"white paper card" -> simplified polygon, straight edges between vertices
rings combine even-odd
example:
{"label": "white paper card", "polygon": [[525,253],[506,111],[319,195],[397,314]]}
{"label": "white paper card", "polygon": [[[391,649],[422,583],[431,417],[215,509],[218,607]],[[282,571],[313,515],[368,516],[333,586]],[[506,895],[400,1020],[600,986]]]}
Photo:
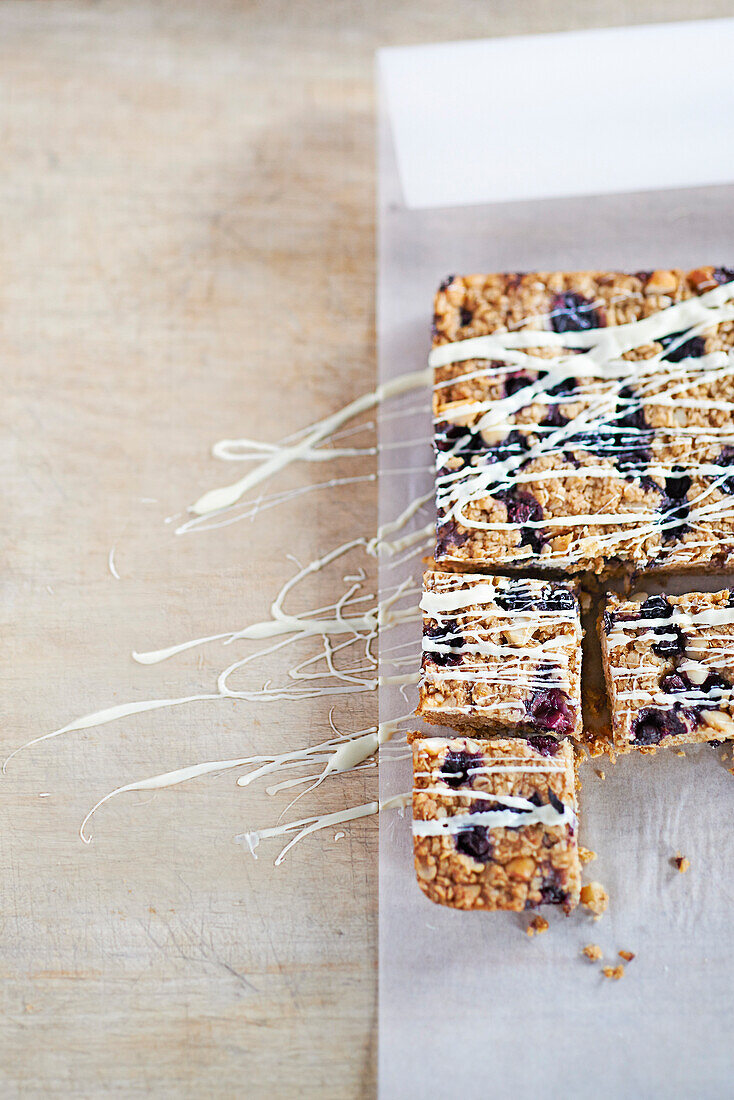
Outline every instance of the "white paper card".
{"label": "white paper card", "polygon": [[734,181],[734,67],[734,18],[386,49],[379,53],[379,71],[390,117],[404,199],[410,209],[715,184]]}

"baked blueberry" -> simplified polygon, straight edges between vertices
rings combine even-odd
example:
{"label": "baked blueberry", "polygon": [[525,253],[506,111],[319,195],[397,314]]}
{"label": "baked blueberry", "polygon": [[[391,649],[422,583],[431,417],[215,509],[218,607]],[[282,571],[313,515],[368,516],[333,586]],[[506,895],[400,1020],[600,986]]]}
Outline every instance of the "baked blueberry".
{"label": "baked blueberry", "polygon": [[557,688],[551,688],[535,692],[531,699],[525,704],[534,724],[539,728],[545,730],[551,730],[558,735],[562,736],[569,733],[574,729],[576,717],[574,709],[568,702],[567,697],[564,692]]}
{"label": "baked blueberry", "polygon": [[492,856],[492,843],[489,836],[489,831],[487,827],[478,825],[463,829],[455,834],[455,846],[458,852],[470,857],[478,862],[486,863]]}
{"label": "baked blueberry", "polygon": [[455,751],[451,750],[447,753],[441,766],[440,774],[445,783],[454,789],[463,786],[472,786],[474,771],[481,766],[482,760],[481,754],[474,754],[461,750]]}
{"label": "baked blueberry", "polygon": [[655,708],[642,708],[632,726],[633,738],[632,743],[638,746],[652,746],[657,745],[666,737],[680,736],[686,733],[685,723],[672,711],[662,711]]}
{"label": "baked blueberry", "polygon": [[601,323],[598,313],[594,309],[593,303],[580,294],[573,292],[566,292],[555,296],[552,303],[550,315],[550,320],[553,331],[560,333],[572,331],[584,331],[600,327]]}

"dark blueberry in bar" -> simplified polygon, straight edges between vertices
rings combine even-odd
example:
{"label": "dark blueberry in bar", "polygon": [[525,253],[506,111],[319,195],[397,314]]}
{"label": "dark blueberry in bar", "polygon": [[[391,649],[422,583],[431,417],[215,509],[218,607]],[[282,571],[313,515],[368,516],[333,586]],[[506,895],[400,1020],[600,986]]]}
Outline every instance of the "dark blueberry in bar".
{"label": "dark blueberry in bar", "polygon": [[[716,465],[728,468],[734,465],[734,447],[727,445],[722,450],[717,460]],[[734,476],[728,476],[721,479],[718,483],[717,487],[734,496]],[[717,479],[721,476],[717,473],[716,477]]]}
{"label": "dark blueberry in bar", "polygon": [[551,428],[560,428],[569,423],[569,419],[560,410],[560,406],[556,404],[549,407],[548,411],[545,417],[539,421],[539,426]]}
{"label": "dark blueberry in bar", "polygon": [[613,615],[609,612],[605,611],[603,614],[603,627],[605,634],[609,634],[613,628],[615,620]]}
{"label": "dark blueberry in bar", "polygon": [[562,905],[566,903],[568,899],[568,892],[554,883],[549,882],[545,882],[541,888],[541,904],[547,904]]}
{"label": "dark blueberry in bar", "polygon": [[642,473],[637,479],[641,487],[647,492],[663,493],[664,492],[659,483],[652,477]]}
{"label": "dark blueberry in bar", "polygon": [[540,598],[523,590],[520,583],[520,591],[510,590],[503,594],[498,593],[495,597],[495,601],[502,610],[513,612],[538,611],[558,612],[562,611],[573,612],[576,607],[576,601],[572,592],[562,585],[549,584],[547,594]]}
{"label": "dark blueberry in bar", "polygon": [[566,903],[568,899],[568,892],[564,887],[558,872],[554,869],[550,868],[544,874],[540,890],[540,899],[538,903],[527,902],[525,908],[532,908],[538,904],[558,904],[562,905]]}
{"label": "dark blueberry in bar", "polygon": [[452,549],[461,547],[465,544],[469,537],[469,532],[460,530],[458,525],[455,520],[451,519],[443,523],[440,517],[437,523],[437,554],[440,556]]}
{"label": "dark blueberry in bar", "polygon": [[481,453],[487,448],[479,432],[473,432],[470,428],[446,422],[441,422],[436,426],[435,439],[435,444],[437,452],[452,451],[462,457]]}
{"label": "dark blueberry in bar", "polygon": [[531,699],[526,703],[526,707],[535,725],[541,729],[552,731],[559,736],[567,734],[575,728],[575,709],[570,705],[564,692],[556,688],[552,688],[535,692]]}
{"label": "dark blueberry in bar", "polygon": [[569,377],[563,379],[547,390],[548,395],[561,397],[564,396],[571,396],[576,392],[578,385],[577,379],[573,377]]}
{"label": "dark blueberry in bar", "polygon": [[534,379],[522,372],[514,372],[507,376],[504,382],[504,389],[506,398],[512,396],[533,383]]}
{"label": "dark blueberry in bar", "polygon": [[508,522],[520,525],[521,529],[520,545],[529,545],[534,554],[539,554],[545,543],[545,538],[539,529],[522,526],[529,522],[537,522],[543,518],[543,509],[539,502],[529,493],[516,490],[504,490],[495,494],[495,498],[506,504]]}
{"label": "dark blueberry in bar", "polygon": [[687,475],[678,467],[674,467],[673,472],[674,476],[666,478],[665,483],[665,497],[672,501],[679,501],[685,498],[688,491],[692,484],[692,479]]}
{"label": "dark blueberry in bar", "polygon": [[479,862],[485,863],[491,859],[492,853],[492,843],[489,836],[489,829],[484,826],[474,826],[462,830],[455,835],[455,846],[457,851]]}
{"label": "dark blueberry in bar", "polygon": [[619,399],[624,403],[620,407],[629,409],[616,419],[616,431],[614,435],[614,450],[617,464],[621,470],[643,466],[650,460],[650,444],[654,433],[647,421],[644,408],[630,388],[622,387],[619,392]]}
{"label": "dark blueberry in bar", "polygon": [[670,657],[679,655],[685,651],[687,642],[686,636],[678,626],[669,626],[671,627],[656,628],[656,632],[662,635],[661,640],[651,646],[652,650],[659,656],[664,657]]}
{"label": "dark blueberry in bar", "polygon": [[645,416],[645,409],[630,387],[625,386],[620,389],[618,397],[624,404],[620,407],[629,409],[616,419],[618,426],[632,429],[636,431],[651,431]]}
{"label": "dark blueberry in bar", "polygon": [[639,612],[639,617],[646,620],[653,619],[670,619],[673,615],[673,607],[664,595],[654,595],[647,598],[640,607]]}
{"label": "dark blueberry in bar", "polygon": [[578,293],[566,292],[555,296],[552,303],[550,318],[552,330],[558,333],[573,331],[583,331],[600,327],[601,323],[598,315],[593,307],[593,303]]}
{"label": "dark blueberry in bar", "polygon": [[461,653],[464,643],[463,637],[454,620],[441,624],[430,622],[424,629],[424,635],[451,650],[456,650],[460,652],[454,652],[427,650],[423,653],[423,660],[429,659],[438,666],[454,666],[460,664],[462,659]]}
{"label": "dark blueberry in bar", "polygon": [[549,802],[559,814],[563,814],[565,810],[564,804],[560,798],[553,791],[549,789],[548,794]]}
{"label": "dark blueberry in bar", "polygon": [[666,737],[678,736],[686,733],[686,727],[679,717],[671,711],[661,711],[654,708],[642,708],[632,726],[633,738],[632,744],[639,746],[653,746],[658,744]]}
{"label": "dark blueberry in bar", "polygon": [[718,267],[714,269],[713,275],[716,282],[720,285],[734,280],[734,270],[726,267]]}
{"label": "dark blueberry in bar", "polygon": [[487,463],[503,462],[510,458],[518,456],[529,450],[530,444],[526,436],[514,429],[504,438],[493,445],[484,444],[484,458]]}
{"label": "dark blueberry in bar", "polygon": [[708,746],[715,747],[720,747],[726,743],[720,740],[713,739],[706,742]]}
{"label": "dark blueberry in bar", "polygon": [[[671,624],[659,626],[653,628],[654,633],[661,635],[661,640],[651,646],[652,650],[660,656],[668,657],[677,655],[685,651],[687,641],[686,637],[680,628]],[[663,595],[652,595],[641,606],[639,610],[639,618],[646,620],[660,619],[669,620],[673,615],[673,607]]]}
{"label": "dark blueberry in bar", "polygon": [[545,757],[552,757],[558,752],[561,742],[554,737],[541,735],[536,737],[527,738],[528,743],[541,755]]}
{"label": "dark blueberry in bar", "polygon": [[460,324],[462,328],[470,324],[473,318],[473,311],[465,308],[466,307],[461,307],[460,314]]}
{"label": "dark blueberry in bar", "polygon": [[728,680],[716,672],[710,672],[700,689],[703,693],[707,694],[714,690],[721,691],[728,691],[732,686]]}
{"label": "dark blueberry in bar", "polygon": [[439,286],[439,292],[445,291],[449,287],[456,277],[454,273],[445,277],[442,281]]}
{"label": "dark blueberry in bar", "polygon": [[676,363],[686,358],[699,358],[705,353],[705,339],[700,336],[694,336],[680,343],[680,338],[686,334],[682,331],[659,338],[664,349],[671,348],[662,356],[663,360]]}
{"label": "dark blueberry in bar", "polygon": [[[457,788],[465,785],[471,787],[473,780],[473,773],[482,763],[482,757],[480,753],[476,754],[461,750],[447,752],[440,769],[441,778],[452,788]],[[478,804],[474,803],[474,811]]]}
{"label": "dark blueberry in bar", "polygon": [[[455,846],[458,851],[480,862],[486,862],[492,857],[493,847],[487,826],[478,825],[465,828],[455,835]],[[484,799],[475,799],[472,803],[469,813],[473,814],[505,809],[504,805]]]}
{"label": "dark blueberry in bar", "polygon": [[663,692],[667,694],[674,694],[689,691],[692,686],[688,677],[685,673],[675,671],[665,675],[662,679],[660,685]]}

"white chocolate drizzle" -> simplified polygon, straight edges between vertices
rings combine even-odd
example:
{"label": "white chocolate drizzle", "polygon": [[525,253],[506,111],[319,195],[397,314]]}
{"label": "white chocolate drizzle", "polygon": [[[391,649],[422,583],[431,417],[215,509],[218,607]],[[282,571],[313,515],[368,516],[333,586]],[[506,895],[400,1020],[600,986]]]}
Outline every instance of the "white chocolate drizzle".
{"label": "white chocolate drizzle", "polygon": [[462,790],[458,793],[489,799],[502,805],[506,809],[480,811],[472,813],[458,813],[448,817],[413,820],[413,835],[417,837],[454,835],[476,826],[518,829],[534,824],[542,824],[548,827],[569,825],[575,828],[577,821],[575,811],[563,803],[562,812],[549,803],[538,806],[526,798],[493,793],[489,795],[485,792],[467,792]]}
{"label": "white chocolate drizzle", "polygon": [[[382,524],[376,533],[347,541],[299,568],[274,599],[269,618],[230,630],[213,632],[156,649],[132,653],[138,664],[151,666],[199,646],[214,644],[267,643],[229,664],[216,676],[216,690],[129,702],[99,709],[20,745],[4,761],[3,770],[21,750],[73,732],[100,727],[133,715],[200,702],[298,700],[376,690],[382,682],[400,686],[402,692],[419,679],[416,673],[399,671],[401,667],[417,668],[417,656],[401,655],[387,661],[397,673],[381,676],[373,647],[379,635],[386,653],[385,634],[394,627],[420,621],[417,580],[407,576],[385,591],[381,601],[366,588],[367,574],[362,566],[344,576],[342,593],[329,604],[292,613],[284,605],[308,577],[355,555],[387,556],[396,567],[430,548],[431,525],[405,532],[432,499],[433,493],[420,495],[394,519]],[[296,461],[323,462],[376,454],[377,447],[333,446],[334,441],[374,427],[366,424],[343,428],[349,420],[389,398],[424,388],[428,397],[429,370],[401,376],[280,444],[258,444],[250,440],[223,441],[213,448],[217,457],[226,461],[249,461],[255,468],[233,485],[204,494],[190,510],[195,517],[181,525],[176,533],[216,528],[291,500],[299,493],[375,479],[375,474],[361,474],[241,502],[248,490],[260,486]],[[348,734],[340,733],[329,715],[333,737],[289,752],[199,761],[120,785],[97,800],[80,825],[80,839],[89,844],[91,819],[109,800],[126,793],[159,790],[233,769],[247,769],[236,781],[242,787],[284,770],[316,766],[320,770],[272,784],[266,791],[271,794],[309,784],[305,795],[327,779],[373,765],[376,753],[390,741],[408,715],[381,722],[378,726]],[[402,795],[245,834],[252,852],[260,840],[295,833],[276,861],[279,865],[288,850],[306,836],[324,828],[406,805],[411,795]],[[287,646],[316,643],[316,650],[293,664],[284,683],[267,682],[254,688],[233,686],[231,680],[241,670]],[[117,578],[113,547],[108,558],[109,571]],[[389,470],[393,474],[421,471],[422,467]],[[404,416],[408,410],[393,410],[384,416]],[[416,441],[406,440],[394,446],[412,447]]]}

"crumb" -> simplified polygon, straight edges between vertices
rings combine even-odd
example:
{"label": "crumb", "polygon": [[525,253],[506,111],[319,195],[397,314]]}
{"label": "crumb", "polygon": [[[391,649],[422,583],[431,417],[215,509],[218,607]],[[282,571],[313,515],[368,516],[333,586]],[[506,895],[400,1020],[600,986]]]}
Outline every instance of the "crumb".
{"label": "crumb", "polygon": [[582,905],[594,913],[598,920],[607,907],[609,898],[606,891],[600,883],[596,882],[592,882],[583,886],[581,889],[580,898]]}
{"label": "crumb", "polygon": [[727,755],[726,753],[722,753],[720,758],[722,762],[726,761],[727,757]]}
{"label": "crumb", "polygon": [[674,857],[673,861],[679,873],[685,873],[690,867],[690,861],[679,852]]}
{"label": "crumb", "polygon": [[727,770],[731,771],[729,772],[734,775],[734,767],[732,767]]}
{"label": "crumb", "polygon": [[627,962],[631,962],[635,957],[635,953],[628,951],[624,950],[620,950],[618,953],[619,956]]}
{"label": "crumb", "polygon": [[588,944],[582,949],[582,953],[591,961],[597,961],[601,959],[603,954],[599,945],[595,944]]}
{"label": "crumb", "polygon": [[685,758],[685,752],[681,750],[677,750],[675,753],[676,756]]}
{"label": "crumb", "polygon": [[597,858],[597,853],[590,849],[580,846],[579,847],[578,852],[580,860],[582,864],[593,861]]}
{"label": "crumb", "polygon": [[605,977],[616,981],[620,979],[624,976],[625,970],[624,966],[620,964],[616,967],[606,966],[602,968],[602,972]]}
{"label": "crumb", "polygon": [[601,780],[605,780],[605,773],[602,769],[598,769],[597,768],[596,773]]}
{"label": "crumb", "polygon": [[545,932],[549,927],[549,923],[547,919],[538,915],[533,918],[527,927],[526,930],[527,935],[532,937],[535,934],[540,934]]}

